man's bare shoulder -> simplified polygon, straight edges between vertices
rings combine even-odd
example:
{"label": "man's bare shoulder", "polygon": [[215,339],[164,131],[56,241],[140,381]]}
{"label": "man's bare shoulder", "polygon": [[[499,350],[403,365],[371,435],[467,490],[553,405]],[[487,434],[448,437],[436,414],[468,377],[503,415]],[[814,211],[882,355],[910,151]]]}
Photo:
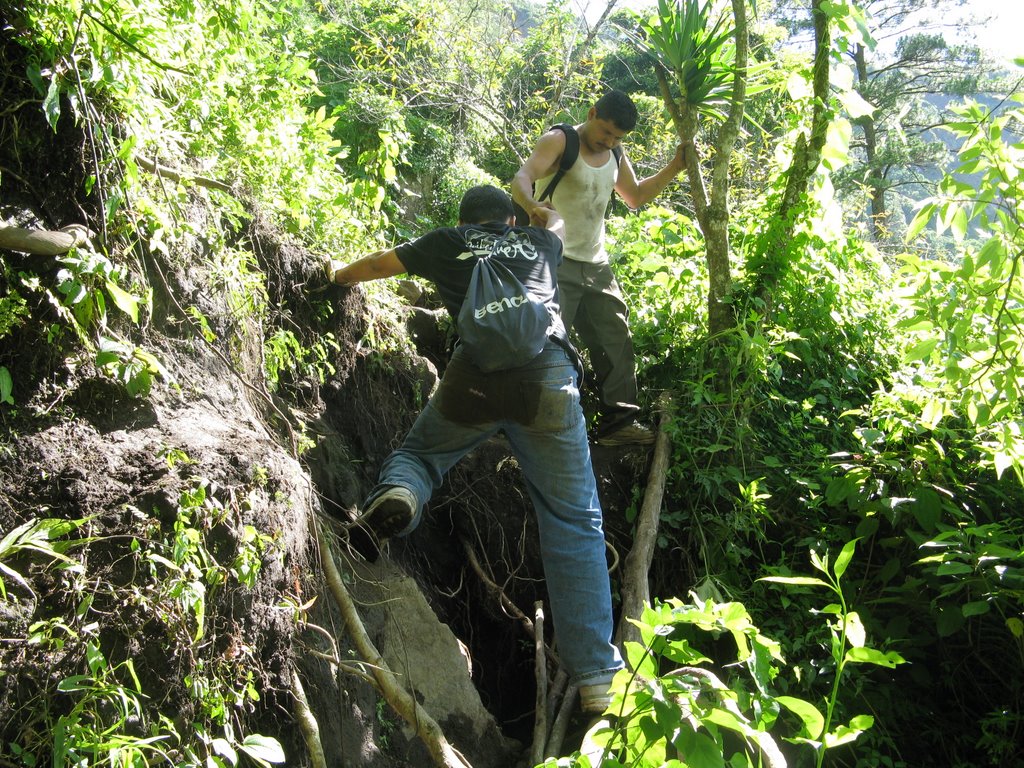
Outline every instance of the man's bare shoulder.
{"label": "man's bare shoulder", "polygon": [[529,160],[536,174],[535,179],[542,178],[553,173],[557,168],[561,157],[566,147],[566,140],[564,132],[556,128],[552,128],[541,135],[536,144]]}

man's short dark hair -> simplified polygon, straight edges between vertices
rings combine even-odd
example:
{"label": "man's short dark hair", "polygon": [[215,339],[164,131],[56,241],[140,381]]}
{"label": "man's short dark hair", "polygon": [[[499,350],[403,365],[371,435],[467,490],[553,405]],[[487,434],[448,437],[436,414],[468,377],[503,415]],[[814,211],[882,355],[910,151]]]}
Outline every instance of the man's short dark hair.
{"label": "man's short dark hair", "polygon": [[459,213],[459,220],[463,223],[484,223],[494,221],[504,222],[514,215],[512,201],[507,193],[491,185],[479,185],[468,189],[464,194],[460,204]]}
{"label": "man's short dark hair", "polygon": [[612,121],[621,131],[631,131],[635,128],[638,117],[637,109],[631,98],[624,92],[617,90],[612,90],[605,93],[594,105],[596,118]]}

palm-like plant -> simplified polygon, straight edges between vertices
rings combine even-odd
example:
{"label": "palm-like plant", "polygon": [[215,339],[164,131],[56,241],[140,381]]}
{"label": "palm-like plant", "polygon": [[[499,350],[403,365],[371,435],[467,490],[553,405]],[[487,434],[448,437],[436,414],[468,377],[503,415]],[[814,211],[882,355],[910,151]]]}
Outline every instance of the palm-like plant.
{"label": "palm-like plant", "polygon": [[626,32],[632,42],[649,55],[666,78],[672,80],[679,90],[679,103],[722,118],[720,108],[730,100],[735,47],[733,41],[733,27],[727,14],[720,12],[713,18],[713,0],[658,0],[657,13],[647,18],[638,18],[639,32]]}
{"label": "palm-like plant", "polygon": [[[709,333],[715,338],[725,333],[736,323],[726,298],[730,290],[728,215],[729,161],[739,135],[749,79],[746,11],[748,0],[732,0],[732,13],[715,13],[715,0],[658,0],[657,13],[646,20],[640,19],[634,31],[626,33],[636,46],[650,56],[655,65],[663,101],[679,136],[695,214],[705,239],[709,275],[708,314]],[[710,177],[715,183],[708,188],[696,143],[699,116],[709,117],[720,122],[714,143]]]}

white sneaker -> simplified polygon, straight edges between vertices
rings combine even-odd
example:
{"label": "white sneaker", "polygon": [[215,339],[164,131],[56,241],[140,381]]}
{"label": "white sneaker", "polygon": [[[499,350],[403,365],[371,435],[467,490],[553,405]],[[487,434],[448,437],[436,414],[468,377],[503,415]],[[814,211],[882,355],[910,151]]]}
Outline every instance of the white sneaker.
{"label": "white sneaker", "polygon": [[601,715],[607,710],[611,703],[610,682],[589,685],[583,685],[579,686],[580,703],[582,711],[588,714]]}

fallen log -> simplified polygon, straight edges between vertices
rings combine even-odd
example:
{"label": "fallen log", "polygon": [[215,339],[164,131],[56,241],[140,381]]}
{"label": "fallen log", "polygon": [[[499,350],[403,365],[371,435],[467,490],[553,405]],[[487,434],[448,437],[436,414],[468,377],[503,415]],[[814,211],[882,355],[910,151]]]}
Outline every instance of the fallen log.
{"label": "fallen log", "polygon": [[664,395],[659,402],[660,420],[648,482],[637,520],[633,546],[624,561],[621,590],[622,601],[621,616],[615,635],[615,644],[624,653],[625,641],[639,641],[639,631],[628,619],[638,619],[645,605],[650,603],[649,572],[656,546],[666,476],[671,455],[671,444],[666,429],[670,416],[669,398]]}

